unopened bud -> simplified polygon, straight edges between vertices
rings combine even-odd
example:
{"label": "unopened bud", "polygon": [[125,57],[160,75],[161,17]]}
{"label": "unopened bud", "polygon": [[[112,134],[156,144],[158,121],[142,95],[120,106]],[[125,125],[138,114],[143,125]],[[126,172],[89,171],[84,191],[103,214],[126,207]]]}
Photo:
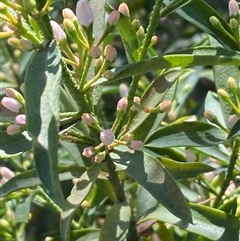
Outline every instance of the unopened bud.
{"label": "unopened bud", "polygon": [[0,167],[0,175],[2,178],[0,182],[2,184],[6,183],[7,181],[14,177],[14,172],[12,172],[9,168],[5,167]]}
{"label": "unopened bud", "polygon": [[119,93],[121,97],[125,97],[128,96],[128,92],[129,88],[128,87],[125,83],[121,83],[119,86]]}
{"label": "unopened bud", "polygon": [[90,51],[89,55],[94,59],[98,59],[101,55],[101,51],[99,47],[95,46],[93,46]]}
{"label": "unopened bud", "polygon": [[122,136],[120,140],[123,141],[129,142],[133,140],[134,139],[134,135],[129,133],[125,134],[124,136]]}
{"label": "unopened bud", "polygon": [[68,8],[64,8],[62,11],[62,14],[64,19],[68,19],[72,20],[76,19],[76,16],[72,10]]}
{"label": "unopened bud", "polygon": [[118,11],[127,17],[130,17],[130,14],[129,9],[126,3],[121,3],[118,8]]}
{"label": "unopened bud", "polygon": [[225,90],[220,88],[220,89],[217,90],[219,96],[223,98],[223,99],[228,98],[229,98],[229,97],[226,91]]}
{"label": "unopened bud", "polygon": [[165,112],[169,111],[170,110],[172,106],[172,102],[167,100],[162,102],[159,104],[159,107],[160,111]]}
{"label": "unopened bud", "polygon": [[231,115],[230,115],[227,121],[227,127],[231,129],[237,122],[239,119],[237,115],[235,114]]}
{"label": "unopened bud", "polygon": [[14,135],[18,134],[22,132],[21,127],[21,126],[17,124],[13,124],[13,125],[8,126],[6,130],[7,134],[10,135]]}
{"label": "unopened bud", "polygon": [[54,35],[57,41],[58,42],[63,41],[61,40],[66,39],[66,35],[65,33],[58,23],[52,20],[50,22],[53,32]]}
{"label": "unopened bud", "polygon": [[87,147],[83,149],[82,155],[88,158],[91,158],[95,153],[93,147]]}
{"label": "unopened bud", "polygon": [[150,46],[151,47],[157,43],[158,38],[155,34],[153,37],[152,35]]}
{"label": "unopened bud", "polygon": [[107,79],[112,79],[114,77],[114,73],[112,71],[108,70],[104,73],[104,77]]}
{"label": "unopened bud", "polygon": [[29,51],[33,50],[33,46],[32,42],[26,39],[20,39],[20,48],[25,51]]}
{"label": "unopened bud", "polygon": [[12,88],[6,88],[5,91],[5,95],[8,97],[16,99],[20,102],[22,103],[24,102],[24,98],[23,97],[19,92]]}
{"label": "unopened bud", "polygon": [[76,34],[76,29],[72,20],[68,19],[64,19],[63,22],[64,28],[69,36],[72,37],[74,37]]}
{"label": "unopened bud", "polygon": [[109,25],[110,26],[116,26],[118,22],[120,15],[120,13],[116,10],[115,10],[111,12],[108,18],[107,22]]}
{"label": "unopened bud", "polygon": [[127,146],[133,150],[139,150],[143,148],[143,142],[142,141],[134,140],[129,142],[131,143]]}
{"label": "unopened bud", "polygon": [[215,116],[213,112],[209,110],[205,110],[204,113],[204,117],[211,122],[214,122],[216,119],[216,114]]}
{"label": "unopened bud", "polygon": [[26,124],[26,115],[24,114],[19,114],[21,115],[17,115],[15,119],[15,122],[20,125],[22,125]]}
{"label": "unopened bud", "polygon": [[115,136],[113,132],[111,130],[107,129],[108,130],[103,130],[100,134],[100,139],[105,146],[107,146],[114,142],[115,138]]}
{"label": "unopened bud", "polygon": [[110,62],[111,63],[115,61],[117,54],[117,52],[115,48],[111,45],[106,45],[105,50],[104,48],[104,53],[106,61]]}
{"label": "unopened bud", "polygon": [[19,113],[19,111],[22,106],[22,104],[17,100],[13,98],[8,97],[4,97],[2,100],[2,105],[11,111],[17,113]]}
{"label": "unopened bud", "polygon": [[87,113],[83,113],[81,117],[83,122],[90,126],[91,126],[97,121],[95,119],[91,114]]}
{"label": "unopened bud", "polygon": [[18,49],[22,48],[20,46],[20,39],[19,39],[15,37],[10,37],[7,41],[8,44],[13,47]]}
{"label": "unopened bud", "polygon": [[231,20],[230,18],[230,23],[229,24],[231,29],[237,31],[238,31],[239,26],[239,22],[234,18],[232,18]]}
{"label": "unopened bud", "polygon": [[89,4],[86,0],[79,0],[76,7],[76,14],[78,22],[81,26],[83,26],[87,28],[94,22],[94,17],[93,12]]}
{"label": "unopened bud", "polygon": [[127,99],[123,97],[123,98],[120,99],[117,104],[117,111],[125,112],[127,108],[128,104],[128,100]]}
{"label": "unopened bud", "polygon": [[230,0],[228,5],[229,11],[229,16],[232,17],[236,17],[239,13],[239,9],[238,2],[235,0]]}
{"label": "unopened bud", "polygon": [[138,31],[141,25],[139,19],[135,19],[132,21],[132,25],[136,33]]}
{"label": "unopened bud", "polygon": [[227,81],[227,82],[229,89],[237,89],[236,82],[234,78],[233,77],[229,77]]}
{"label": "unopened bud", "polygon": [[141,25],[136,33],[138,38],[144,38],[145,32],[144,28],[143,28]]}
{"label": "unopened bud", "polygon": [[4,24],[2,28],[3,31],[10,34],[14,34],[14,31],[6,24]]}
{"label": "unopened bud", "polygon": [[[140,105],[140,98],[136,96],[135,96],[133,100],[133,102],[137,104],[138,105]],[[140,109],[136,106],[134,104],[131,108],[132,111],[137,111]]]}
{"label": "unopened bud", "polygon": [[104,150],[103,152],[99,152],[96,156],[95,154],[95,158],[94,156],[92,160],[94,163],[100,163],[104,160],[106,156],[106,152]]}

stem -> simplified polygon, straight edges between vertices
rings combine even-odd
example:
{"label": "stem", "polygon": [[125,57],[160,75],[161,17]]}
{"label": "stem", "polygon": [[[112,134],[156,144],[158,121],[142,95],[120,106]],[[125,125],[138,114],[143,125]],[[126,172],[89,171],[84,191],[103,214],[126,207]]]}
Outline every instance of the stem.
{"label": "stem", "polygon": [[146,55],[151,42],[151,39],[155,32],[155,30],[159,22],[159,13],[161,8],[162,2],[162,0],[155,0],[155,4],[153,10],[151,14],[150,22],[149,23],[145,37],[143,41],[143,46],[141,47],[141,51],[139,56],[139,60],[140,60],[144,59]]}
{"label": "stem", "polygon": [[79,88],[81,92],[84,88],[84,85],[86,82],[87,75],[89,71],[90,65],[91,67],[92,57],[88,55],[84,66],[83,73],[81,77],[80,84]]}
{"label": "stem", "polygon": [[126,201],[125,192],[124,194],[123,184],[120,180],[117,173],[115,165],[109,156],[109,154],[106,159],[106,165],[108,172],[109,176],[108,178],[110,182],[113,187],[113,189],[115,193],[117,200],[118,203]]}
{"label": "stem", "polygon": [[222,200],[222,198],[226,190],[230,183],[230,182],[233,178],[233,173],[236,162],[238,158],[240,145],[240,138],[237,138],[233,144],[233,147],[229,163],[227,171],[220,191],[213,204],[213,207],[216,208],[217,208]]}

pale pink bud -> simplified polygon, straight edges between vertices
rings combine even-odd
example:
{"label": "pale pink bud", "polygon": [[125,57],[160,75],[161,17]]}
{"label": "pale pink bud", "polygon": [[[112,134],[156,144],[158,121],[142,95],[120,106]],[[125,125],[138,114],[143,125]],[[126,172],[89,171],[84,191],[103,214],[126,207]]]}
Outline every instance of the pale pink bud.
{"label": "pale pink bud", "polygon": [[72,10],[68,8],[64,8],[62,11],[63,18],[72,20],[76,19],[76,16]]}
{"label": "pale pink bud", "polygon": [[83,122],[90,126],[95,123],[95,119],[91,114],[87,113],[83,113],[81,117]]}
{"label": "pale pink bud", "polygon": [[9,168],[5,167],[0,167],[0,174],[2,178],[1,177],[0,183],[3,184],[7,182],[9,180],[14,177],[14,172],[12,172]]}
{"label": "pale pink bud", "polygon": [[171,101],[166,101],[168,100],[161,102],[159,105],[159,109],[164,112],[166,112],[170,110],[172,106],[172,105]]}
{"label": "pale pink bud", "polygon": [[121,3],[118,8],[118,11],[127,17],[130,17],[130,14],[129,9],[126,3]]}
{"label": "pale pink bud", "polygon": [[119,92],[121,97],[125,97],[128,96],[128,87],[125,83],[121,83],[119,86]]}
{"label": "pale pink bud", "polygon": [[117,104],[117,110],[120,111],[126,111],[128,104],[128,100],[127,99],[123,97],[123,98],[120,99]]}
{"label": "pale pink bud", "polygon": [[87,147],[83,149],[82,155],[88,158],[92,157],[95,153],[94,154],[94,150],[93,147]]}
{"label": "pale pink bud", "polygon": [[230,17],[235,16],[237,16],[239,13],[239,9],[238,2],[235,0],[230,0],[228,5],[229,11],[229,15]]}
{"label": "pale pink bud", "polygon": [[[133,102],[134,102],[139,105],[140,105],[140,98],[136,96],[135,96],[133,100]],[[131,110],[136,111],[140,110],[139,109],[139,108],[133,105],[131,108]]]}
{"label": "pale pink bud", "polygon": [[236,186],[234,182],[232,181],[231,181],[228,187],[225,192],[225,195],[228,196],[234,191],[236,190]]}
{"label": "pale pink bud", "polygon": [[94,17],[93,12],[89,4],[86,0],[79,0],[77,4],[76,10],[76,14],[78,22],[81,26],[83,26],[87,28],[94,22]]}
{"label": "pale pink bud", "polygon": [[8,97],[4,97],[2,100],[2,105],[4,106],[11,111],[17,113],[19,113],[19,110],[22,106],[22,104],[17,100],[13,98]]}
{"label": "pale pink bud", "polygon": [[33,50],[33,46],[32,42],[27,39],[20,39],[20,48],[25,51],[29,51]]}
{"label": "pale pink bud", "polygon": [[107,61],[111,63],[114,62],[115,58],[116,60],[117,53],[116,49],[111,45],[106,45],[106,48],[105,46],[104,52],[106,60]]}
{"label": "pale pink bud", "polygon": [[121,137],[121,141],[124,141],[129,142],[133,140],[134,139],[134,135],[129,133],[125,134],[125,135]]}
{"label": "pale pink bud", "polygon": [[108,18],[107,22],[108,22],[110,26],[116,26],[118,22],[120,15],[120,13],[116,10],[115,10],[111,12]]}
{"label": "pale pink bud", "polygon": [[52,20],[50,22],[53,32],[54,35],[57,41],[58,42],[66,38],[66,34],[65,33],[58,23]]}
{"label": "pale pink bud", "polygon": [[26,124],[26,115],[24,114],[19,114],[21,115],[17,115],[15,119],[15,122],[20,125],[22,125]]}
{"label": "pale pink bud", "polygon": [[14,34],[14,31],[6,24],[4,24],[2,28],[3,31],[6,32],[13,34]]}
{"label": "pale pink bud", "polygon": [[239,119],[237,115],[235,114],[231,115],[230,115],[227,122],[227,127],[231,129],[236,123],[238,120]]}
{"label": "pale pink bud", "polygon": [[7,97],[16,98],[17,99],[19,95],[21,95],[19,92],[12,88],[6,88],[5,90],[5,94]]}
{"label": "pale pink bud", "polygon": [[105,159],[106,155],[105,151],[103,152],[98,153],[95,157],[92,158],[92,162],[96,163],[100,163]]}
{"label": "pale pink bud", "polygon": [[142,141],[134,140],[129,142],[131,143],[127,146],[133,150],[138,150],[142,149],[143,145],[143,142]]}
{"label": "pale pink bud", "polygon": [[13,124],[13,125],[8,126],[6,130],[7,134],[10,135],[14,135],[18,134],[22,132],[21,127],[21,126],[17,124]]}
{"label": "pale pink bud", "polygon": [[114,142],[115,138],[115,136],[113,132],[109,129],[105,130],[103,130],[100,134],[100,139],[105,146],[107,146]]}
{"label": "pale pink bud", "polygon": [[94,59],[98,59],[101,55],[101,51],[99,47],[95,46],[93,46],[90,51],[89,55]]}
{"label": "pale pink bud", "polygon": [[192,162],[196,161],[197,157],[194,151],[190,149],[186,149],[186,161],[188,162]]}

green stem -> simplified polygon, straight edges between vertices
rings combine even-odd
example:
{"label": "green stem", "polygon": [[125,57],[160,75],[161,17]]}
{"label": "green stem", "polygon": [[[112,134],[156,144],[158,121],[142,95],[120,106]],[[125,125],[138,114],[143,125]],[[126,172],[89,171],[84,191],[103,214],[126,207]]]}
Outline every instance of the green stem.
{"label": "green stem", "polygon": [[226,190],[230,183],[230,182],[233,178],[233,173],[235,165],[237,161],[239,155],[240,145],[240,138],[239,138],[234,141],[231,155],[227,171],[225,177],[225,178],[221,187],[221,189],[213,204],[213,207],[216,208],[218,207],[222,200],[222,198]]}
{"label": "green stem", "polygon": [[143,45],[141,48],[140,57],[139,55],[139,60],[140,60],[144,59],[146,55],[151,42],[151,39],[155,32],[155,30],[157,26],[159,23],[159,14],[162,4],[162,0],[155,0],[155,4],[153,10],[151,14],[150,22],[149,23],[145,37],[143,41]]}
{"label": "green stem", "polygon": [[112,186],[116,196],[117,200],[118,203],[126,201],[125,192],[124,194],[123,184],[120,180],[118,174],[116,170],[116,167],[112,160],[108,155],[105,162],[108,172],[109,176],[108,178]]}
{"label": "green stem", "polygon": [[85,63],[83,71],[80,82],[80,85],[79,88],[81,92],[84,88],[84,85],[86,82],[87,75],[89,71],[91,65],[92,59],[92,57],[88,55]]}

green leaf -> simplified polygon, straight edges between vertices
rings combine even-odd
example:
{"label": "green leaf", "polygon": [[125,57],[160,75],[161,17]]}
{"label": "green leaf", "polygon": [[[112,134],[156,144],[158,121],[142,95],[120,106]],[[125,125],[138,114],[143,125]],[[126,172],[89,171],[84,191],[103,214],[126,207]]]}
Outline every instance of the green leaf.
{"label": "green leaf", "polygon": [[72,189],[71,194],[68,196],[67,201],[67,206],[63,209],[61,213],[60,228],[60,232],[62,240],[63,241],[68,241],[69,239],[71,222],[75,211],[84,200],[91,189],[94,181],[95,181],[99,174],[101,170],[103,164],[101,163],[99,164],[94,164],[85,172],[82,175]]}
{"label": "green leaf", "polygon": [[[177,11],[177,13],[191,23],[195,25],[201,29],[206,33],[210,35],[220,42],[224,45],[237,50],[238,48],[236,42],[230,38],[221,31],[217,29],[210,23],[209,19],[211,16],[215,16],[221,23],[223,27],[228,33],[232,33],[232,30],[231,30],[229,25],[221,15],[208,4],[205,1],[201,0],[196,0],[192,1],[186,0],[187,4]],[[168,4],[172,2],[168,0],[164,0],[164,3]]]}
{"label": "green leaf", "polygon": [[117,24],[117,28],[121,37],[128,60],[131,64],[131,62],[136,62],[138,59],[138,50],[139,46],[138,45],[137,36],[130,19],[122,14],[120,14],[120,16],[119,20]]}
{"label": "green leaf", "polygon": [[160,221],[169,223],[177,226],[187,231],[201,235],[208,238],[212,241],[234,241],[239,240],[240,236],[239,229],[239,222],[238,218],[234,216],[224,212],[208,207],[202,205],[194,204],[190,204],[192,214],[193,218],[193,224],[189,224],[182,220],[180,220],[170,213],[167,209],[160,205],[157,209],[142,219],[139,223],[144,222],[148,220],[155,219]]}
{"label": "green leaf", "polygon": [[[24,172],[17,175],[12,178],[1,187],[0,197],[4,197],[12,192],[20,190],[20,189],[33,187],[39,185],[41,185],[41,181],[39,178],[35,169],[31,170],[29,170]],[[63,181],[66,180],[70,180],[77,177],[83,173],[86,169],[82,167],[76,166],[60,166],[57,168],[59,175],[59,180]]]}
{"label": "green leaf", "polygon": [[9,158],[22,153],[32,148],[31,139],[28,135],[27,132],[23,132],[23,133],[11,136],[9,135],[5,132],[1,132],[0,145],[0,158]]}
{"label": "green leaf", "polygon": [[127,152],[127,150],[123,151],[115,150],[110,154],[115,164],[118,168],[123,170],[130,176],[135,180],[149,192],[153,197],[163,205],[171,212],[178,217],[188,222],[191,222],[191,214],[187,204],[182,194],[180,189],[177,185],[175,181],[168,172],[156,159],[149,155],[140,151],[135,151],[134,154]]}
{"label": "green leaf", "polygon": [[96,81],[92,86],[103,84],[106,82],[110,83],[111,82],[129,77],[134,75],[141,74],[166,68],[181,67],[188,67],[201,65],[205,66],[210,65],[233,65],[240,66],[240,54],[238,51],[234,51],[218,47],[206,46],[198,47],[169,53],[162,56],[143,60],[135,63],[131,63],[111,70],[113,76],[110,80],[103,77]]}
{"label": "green leaf", "polygon": [[[181,71],[174,69],[165,74],[160,76],[151,83],[144,93],[141,99],[141,105],[145,107],[146,106],[152,108],[156,107],[161,101],[166,100],[172,101],[175,92],[176,86],[176,79],[181,75]],[[167,113],[154,113],[150,114],[140,110],[134,118],[129,128],[129,132],[133,134],[135,139],[144,140],[146,137],[148,135],[156,129],[163,119]]]}
{"label": "green leaf", "polygon": [[231,130],[229,134],[228,139],[234,138],[235,137],[240,136],[240,119],[238,119],[238,120]]}
{"label": "green leaf", "polygon": [[187,146],[191,146],[195,147],[200,146],[210,146],[217,145],[225,141],[227,137],[227,133],[220,129],[210,124],[202,122],[195,121],[193,122],[185,122],[172,124],[161,128],[155,131],[145,142],[145,146],[149,147],[153,147],[157,148],[162,147]]}
{"label": "green leaf", "polygon": [[125,202],[121,202],[123,203],[115,203],[111,209],[108,213],[106,217],[102,228],[101,229],[100,235],[99,237],[99,241],[113,241],[111,240],[120,241],[125,241],[126,239],[127,234],[129,226],[130,219],[131,213],[131,209],[129,205]]}
{"label": "green leaf", "polygon": [[195,163],[185,163],[179,162],[166,158],[159,158],[160,161],[163,165],[170,173],[175,179],[182,179],[195,177],[198,175],[215,170],[216,169],[208,165],[201,163],[193,162]]}
{"label": "green leaf", "polygon": [[38,175],[42,182],[45,190],[48,195],[61,207],[65,206],[65,202],[58,177],[57,167],[58,165],[58,136],[59,126],[60,96],[61,74],[62,70],[61,65],[61,57],[59,49],[56,45],[55,41],[50,41],[44,49],[39,50],[32,60],[28,67],[25,79],[25,95],[26,105],[27,127],[29,133],[32,138],[33,151],[34,155],[34,159]]}

